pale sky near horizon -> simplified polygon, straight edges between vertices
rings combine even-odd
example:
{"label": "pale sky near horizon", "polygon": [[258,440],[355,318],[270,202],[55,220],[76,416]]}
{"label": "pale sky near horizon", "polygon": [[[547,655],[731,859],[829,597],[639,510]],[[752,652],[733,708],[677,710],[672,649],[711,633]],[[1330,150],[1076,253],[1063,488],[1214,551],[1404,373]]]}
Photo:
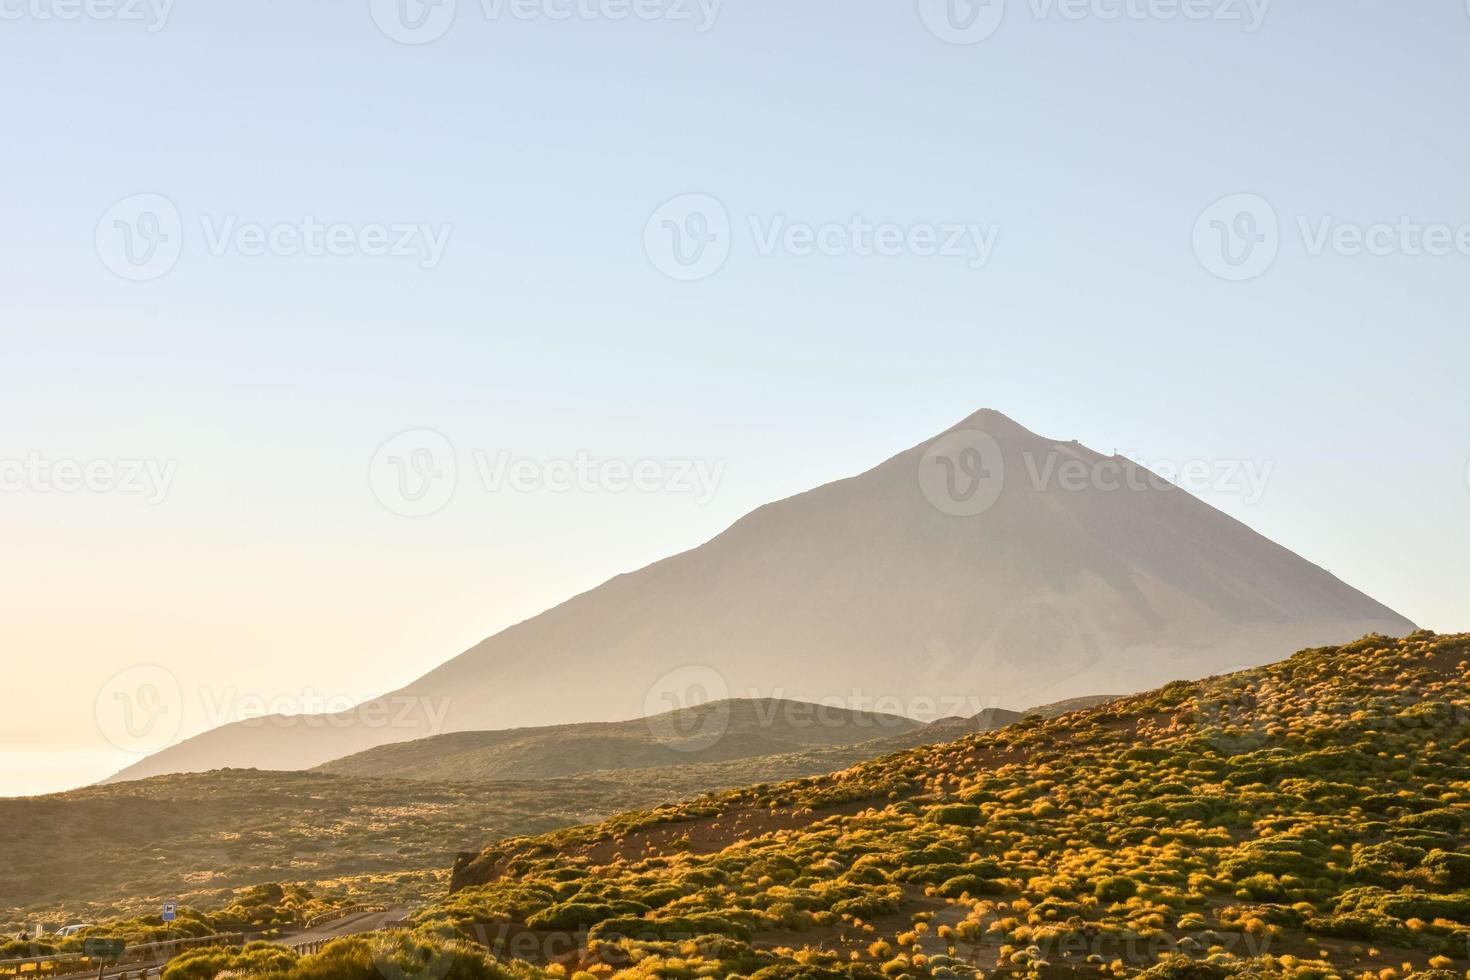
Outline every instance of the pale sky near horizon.
{"label": "pale sky near horizon", "polygon": [[[1171,0],[876,3],[631,0],[459,1],[452,24],[436,20],[449,8],[349,0],[90,5],[64,20],[69,0],[0,0],[0,161],[6,181],[0,303],[0,643],[7,681],[0,721],[0,795],[62,790],[110,774],[148,747],[99,724],[122,673],[146,664],[180,685],[176,739],[265,706],[337,707],[400,686],[488,635],[620,573],[703,542],[758,505],[865,469],[988,406],[1035,431],[1161,466],[1206,463],[1200,496],[1421,624],[1445,632],[1470,629],[1470,342],[1469,15],[1465,1],[1192,0],[1210,19],[1167,18]],[[440,458],[389,438],[424,428],[448,437],[459,473],[453,498],[382,503],[403,467]],[[547,459],[602,464],[603,486],[556,491]],[[617,463],[654,460],[647,490],[618,489]],[[72,460],[95,487],[63,493]],[[1266,474],[1256,493],[1224,473]]]}

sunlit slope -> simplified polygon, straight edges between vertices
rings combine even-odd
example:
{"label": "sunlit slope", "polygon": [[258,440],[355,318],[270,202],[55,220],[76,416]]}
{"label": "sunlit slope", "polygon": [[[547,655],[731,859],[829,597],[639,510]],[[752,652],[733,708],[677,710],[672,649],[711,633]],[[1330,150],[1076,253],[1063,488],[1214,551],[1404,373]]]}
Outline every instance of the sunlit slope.
{"label": "sunlit slope", "polygon": [[977,971],[1126,976],[1163,961],[1158,977],[1215,978],[1236,974],[1312,978],[1435,968],[1445,980],[1470,968],[1470,636],[1416,635],[1303,651],[1283,663],[1196,683],[1182,682],[1089,710],[890,755],[827,776],[759,786],[540,837],[492,845],[456,868],[453,897],[422,915],[424,926],[482,936],[488,922],[507,934],[569,930],[586,937],[567,968],[638,965],[637,976],[660,976],[676,962],[691,975],[848,976],[971,976]]}

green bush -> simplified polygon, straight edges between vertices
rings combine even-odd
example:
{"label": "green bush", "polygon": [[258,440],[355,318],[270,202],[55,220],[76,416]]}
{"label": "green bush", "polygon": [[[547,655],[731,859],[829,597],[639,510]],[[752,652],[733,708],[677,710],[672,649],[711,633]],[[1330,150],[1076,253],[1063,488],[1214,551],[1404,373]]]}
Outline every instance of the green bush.
{"label": "green bush", "polygon": [[715,913],[698,913],[687,916],[653,919],[618,918],[605,920],[593,926],[589,933],[590,938],[603,940],[622,939],[645,941],[683,941],[705,936],[725,936],[746,940],[750,938],[751,930],[748,925]]}
{"label": "green bush", "polygon": [[831,907],[832,912],[839,915],[851,915],[862,918],[868,918],[893,913],[899,910],[902,898],[902,891],[898,887],[890,885],[864,895],[843,899],[834,903]]}
{"label": "green bush", "polygon": [[1235,855],[1220,863],[1220,871],[1238,879],[1259,874],[1276,876],[1295,875],[1305,878],[1320,877],[1325,871],[1325,860],[1329,849],[1318,840],[1295,837],[1269,837],[1244,844]]}
{"label": "green bush", "polygon": [[638,896],[641,901],[651,909],[661,908],[681,898],[683,893],[680,889],[673,887],[658,887],[640,891]]}
{"label": "green bush", "polygon": [[1287,892],[1282,880],[1271,874],[1261,873],[1246,877],[1237,883],[1238,889],[1251,899],[1258,901],[1267,901],[1280,900],[1287,897]]}
{"label": "green bush", "polygon": [[1460,830],[1464,822],[1460,812],[1446,808],[1431,810],[1421,813],[1404,816],[1399,822],[1403,825],[1411,828],[1433,830],[1454,833]]}
{"label": "green bush", "polygon": [[1442,850],[1433,850],[1423,862],[1422,867],[1427,870],[1438,884],[1456,888],[1470,886],[1470,855],[1449,852]]}
{"label": "green bush", "polygon": [[1180,954],[1168,954],[1160,959],[1157,963],[1141,973],[1140,977],[1150,980],[1222,980],[1232,974],[1219,965],[1194,960],[1188,956]]}
{"label": "green bush", "polygon": [[1369,941],[1401,941],[1405,933],[1402,925],[1378,913],[1361,912],[1311,918],[1305,925],[1314,934],[1345,939]]}
{"label": "green bush", "polygon": [[979,822],[981,815],[981,811],[978,805],[960,803],[954,803],[937,806],[930,809],[927,815],[928,821],[935,824],[949,826],[973,826]]}
{"label": "green bush", "polygon": [[1137,894],[1137,884],[1132,878],[1125,876],[1110,876],[1097,881],[1094,887],[1094,893],[1099,901],[1113,903],[1125,901]]}
{"label": "green bush", "polygon": [[613,916],[615,912],[611,906],[604,904],[590,904],[579,902],[565,902],[535,913],[525,921],[528,926],[535,929],[552,929],[569,930],[591,925]]}
{"label": "green bush", "polygon": [[1438,896],[1415,892],[1401,892],[1385,896],[1378,903],[1378,908],[1385,914],[1393,918],[1404,920],[1415,918],[1428,920],[1443,918],[1463,924],[1470,924],[1470,898],[1462,896]]}
{"label": "green bush", "polygon": [[513,980],[515,974],[496,962],[484,948],[470,943],[434,940],[421,935],[369,934],[334,941],[316,955],[303,957],[290,969],[274,975],[272,980],[416,980],[421,977],[436,980]]}
{"label": "green bush", "polygon": [[1386,842],[1362,847],[1353,856],[1349,872],[1356,878],[1366,881],[1377,881],[1416,869],[1424,859],[1426,852],[1422,849],[1395,842]]}
{"label": "green bush", "polygon": [[967,893],[973,896],[1001,894],[1005,889],[997,880],[971,875],[961,875],[945,880],[935,891],[940,897],[955,898]]}
{"label": "green bush", "polygon": [[226,971],[251,974],[260,973],[281,973],[289,971],[300,961],[298,955],[287,947],[261,942],[254,942],[242,947],[212,947],[186,950],[170,960],[163,974],[163,980],[211,980],[220,973]]}

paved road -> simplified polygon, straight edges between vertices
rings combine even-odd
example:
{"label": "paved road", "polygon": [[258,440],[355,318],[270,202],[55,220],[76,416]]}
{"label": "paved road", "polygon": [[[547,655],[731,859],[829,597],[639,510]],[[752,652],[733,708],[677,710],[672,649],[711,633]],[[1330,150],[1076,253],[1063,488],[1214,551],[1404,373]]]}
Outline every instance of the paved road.
{"label": "paved road", "polygon": [[[409,913],[406,908],[398,907],[382,911],[357,913],[323,925],[315,929],[294,934],[286,935],[271,941],[289,946],[338,938],[381,929],[388,922],[403,918]],[[129,980],[140,976],[148,980],[161,976],[164,967],[139,964],[129,967],[108,967],[104,974],[105,980],[125,975]],[[89,973],[81,976],[96,977],[95,973]],[[64,977],[57,980],[69,980]]]}
{"label": "paved road", "polygon": [[400,907],[376,912],[362,912],[328,923],[309,931],[284,936],[274,941],[286,945],[291,945],[337,938],[382,929],[387,922],[404,918],[407,914],[407,909]]}

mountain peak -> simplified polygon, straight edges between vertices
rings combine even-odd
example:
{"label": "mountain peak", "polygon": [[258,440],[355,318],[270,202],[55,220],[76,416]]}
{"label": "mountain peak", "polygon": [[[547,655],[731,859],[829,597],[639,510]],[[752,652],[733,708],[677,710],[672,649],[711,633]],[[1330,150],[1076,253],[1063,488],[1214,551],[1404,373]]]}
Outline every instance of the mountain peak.
{"label": "mountain peak", "polygon": [[945,433],[963,430],[980,430],[997,437],[1007,435],[1034,438],[1041,438],[1000,411],[989,408],[981,408],[948,429]]}

